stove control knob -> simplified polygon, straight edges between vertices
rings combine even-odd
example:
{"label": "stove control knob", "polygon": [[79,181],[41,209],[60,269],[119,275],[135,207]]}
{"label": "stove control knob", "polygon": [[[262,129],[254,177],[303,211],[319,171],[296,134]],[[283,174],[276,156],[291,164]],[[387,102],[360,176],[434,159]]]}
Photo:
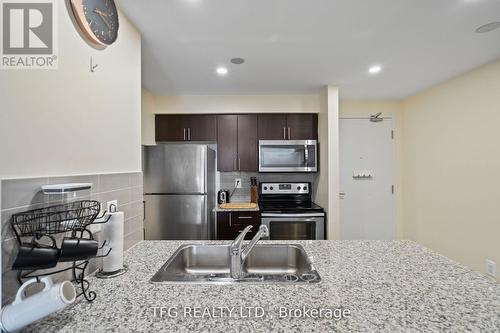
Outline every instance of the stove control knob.
{"label": "stove control knob", "polygon": [[300,185],[299,187],[298,185],[297,190],[299,190],[300,192],[301,188]]}
{"label": "stove control knob", "polygon": [[306,185],[303,189],[303,190],[307,190],[307,189]]}
{"label": "stove control knob", "polygon": [[273,187],[271,185],[270,190],[273,190]]}
{"label": "stove control knob", "polygon": [[269,188],[265,187],[264,186],[264,190],[267,190]]}

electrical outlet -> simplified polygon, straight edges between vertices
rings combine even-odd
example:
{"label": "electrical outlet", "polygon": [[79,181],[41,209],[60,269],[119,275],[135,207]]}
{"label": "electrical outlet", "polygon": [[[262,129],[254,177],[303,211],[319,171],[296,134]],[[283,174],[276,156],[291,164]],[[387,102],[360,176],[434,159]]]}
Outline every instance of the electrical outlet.
{"label": "electrical outlet", "polygon": [[114,205],[113,209],[115,209],[112,211],[117,211],[118,209],[118,201],[116,200],[111,200],[113,201],[108,201],[106,204],[106,208],[107,212],[112,212],[111,206]]}
{"label": "electrical outlet", "polygon": [[242,188],[242,185],[241,178],[236,178],[235,181],[235,188]]}
{"label": "electrical outlet", "polygon": [[485,261],[486,274],[487,274],[495,278],[496,278],[496,264],[494,261],[487,259]]}

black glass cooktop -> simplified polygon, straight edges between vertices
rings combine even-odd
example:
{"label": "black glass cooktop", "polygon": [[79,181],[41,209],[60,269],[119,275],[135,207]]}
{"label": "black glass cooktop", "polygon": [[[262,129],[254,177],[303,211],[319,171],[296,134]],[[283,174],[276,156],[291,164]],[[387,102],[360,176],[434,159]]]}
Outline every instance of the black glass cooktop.
{"label": "black glass cooktop", "polygon": [[305,211],[309,212],[314,211],[323,212],[323,208],[312,202],[307,202],[281,201],[259,201],[259,207],[261,211],[284,211],[288,212],[297,211],[295,212]]}

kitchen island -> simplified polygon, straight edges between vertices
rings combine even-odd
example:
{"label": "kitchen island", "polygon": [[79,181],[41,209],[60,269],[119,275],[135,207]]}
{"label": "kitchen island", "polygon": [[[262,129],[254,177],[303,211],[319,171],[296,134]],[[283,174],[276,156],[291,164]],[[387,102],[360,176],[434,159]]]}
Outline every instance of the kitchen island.
{"label": "kitchen island", "polygon": [[129,268],[127,274],[111,279],[98,279],[90,276],[91,289],[97,292],[97,299],[90,304],[81,298],[68,308],[26,328],[24,332],[253,332],[371,332],[424,332],[441,331],[458,332],[469,331],[500,332],[500,286],[494,281],[411,241],[298,241],[286,242],[303,245],[322,278],[321,283],[305,284],[239,284],[217,285],[175,284],[153,284],[148,281],[180,245],[190,243],[208,243],[219,244],[224,242],[143,241],[126,252],[125,261]]}

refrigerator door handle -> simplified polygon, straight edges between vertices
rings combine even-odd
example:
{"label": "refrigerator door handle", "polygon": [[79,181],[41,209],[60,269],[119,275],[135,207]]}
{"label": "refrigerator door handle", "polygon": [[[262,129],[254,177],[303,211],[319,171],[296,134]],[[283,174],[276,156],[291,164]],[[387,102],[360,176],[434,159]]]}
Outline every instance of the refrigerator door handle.
{"label": "refrigerator door handle", "polygon": [[207,207],[208,205],[206,196],[204,196],[203,199],[202,207],[205,217],[204,215],[204,220],[205,226],[201,228],[205,234],[203,235],[202,233],[202,239],[209,239],[209,217]]}

